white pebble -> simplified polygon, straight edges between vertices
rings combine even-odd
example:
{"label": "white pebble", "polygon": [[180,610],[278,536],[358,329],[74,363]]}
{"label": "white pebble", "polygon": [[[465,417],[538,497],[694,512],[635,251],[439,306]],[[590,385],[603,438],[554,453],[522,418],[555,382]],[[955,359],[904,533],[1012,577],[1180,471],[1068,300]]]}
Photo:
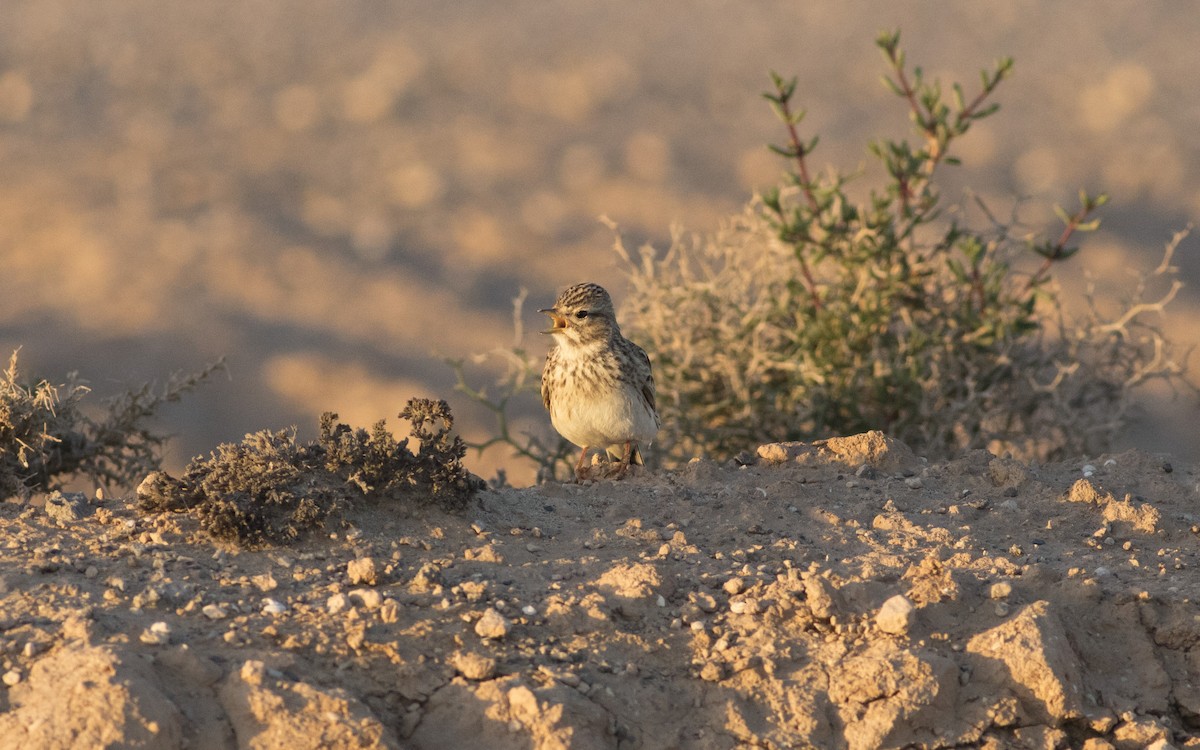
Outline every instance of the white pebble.
{"label": "white pebble", "polygon": [[521,610],[524,615],[528,616],[532,616],[536,615],[537,611],[535,607],[531,605],[525,605]]}
{"label": "white pebble", "polygon": [[895,635],[902,635],[907,633],[912,624],[915,614],[914,605],[904,596],[898,594],[885,601],[875,616],[875,624],[881,631]]}
{"label": "white pebble", "polygon": [[218,605],[209,603],[202,608],[202,614],[206,617],[213,620],[217,620],[225,618],[227,614],[226,610],[222,607]]}
{"label": "white pebble", "polygon": [[160,621],[154,623],[140,635],[140,642],[150,645],[166,645],[170,642],[171,630],[169,626],[166,622]]}
{"label": "white pebble", "polygon": [[265,598],[263,602],[263,606],[262,610],[263,614],[274,615],[279,615],[285,613],[287,609],[286,605],[272,598]]}
{"label": "white pebble", "polygon": [[10,669],[0,677],[5,685],[11,687],[19,683],[22,679],[22,675],[17,669]]}
{"label": "white pebble", "polygon": [[1097,470],[1095,466],[1091,464],[1085,464],[1082,468],[1082,473],[1084,477],[1090,477],[1094,475]]}
{"label": "white pebble", "polygon": [[328,614],[337,614],[345,610],[349,605],[349,601],[345,594],[338,593],[330,596],[326,602],[326,610]]}

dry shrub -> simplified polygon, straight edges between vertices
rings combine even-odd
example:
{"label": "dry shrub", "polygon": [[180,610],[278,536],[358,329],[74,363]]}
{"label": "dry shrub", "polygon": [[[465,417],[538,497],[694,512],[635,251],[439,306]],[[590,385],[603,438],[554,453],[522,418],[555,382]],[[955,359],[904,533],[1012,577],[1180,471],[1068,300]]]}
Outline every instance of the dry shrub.
{"label": "dry shrub", "polygon": [[0,374],[0,498],[27,495],[32,492],[52,490],[81,475],[107,487],[129,486],[161,465],[161,449],[169,437],[152,432],[145,424],[163,404],[174,402],[224,366],[219,361],[195,374],[173,374],[161,389],[149,383],[103,401],[103,417],[96,419],[85,414],[83,402],[92,390],[73,372],[64,384],[54,385],[43,379],[33,382],[22,380],[18,368],[18,351],[13,351],[7,368]]}
{"label": "dry shrub", "polygon": [[320,420],[320,435],[315,442],[299,443],[293,431],[262,431],[248,435],[240,444],[222,444],[206,458],[193,459],[179,480],[161,472],[150,475],[137,490],[141,508],[150,512],[189,510],[197,515],[203,528],[216,539],[247,547],[289,543],[324,525],[336,513],[364,501],[435,504],[448,509],[462,509],[482,483],[461,465],[467,446],[451,432],[453,418],[445,401],[412,398],[399,416],[411,423],[411,436],[420,442],[415,452],[409,448],[409,439],[397,441],[380,421],[369,431],[338,423],[336,414],[326,412]]}

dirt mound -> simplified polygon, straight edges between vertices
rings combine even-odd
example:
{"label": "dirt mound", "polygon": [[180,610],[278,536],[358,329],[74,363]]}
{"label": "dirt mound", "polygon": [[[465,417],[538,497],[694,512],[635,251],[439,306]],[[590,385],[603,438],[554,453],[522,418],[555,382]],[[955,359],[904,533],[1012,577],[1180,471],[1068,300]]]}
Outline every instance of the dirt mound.
{"label": "dirt mound", "polygon": [[1031,466],[981,452],[930,466],[900,445],[873,434],[814,444],[771,445],[728,465],[696,460],[678,471],[612,482],[485,491],[462,515],[426,506],[367,506],[347,511],[341,525],[295,546],[249,551],[218,547],[188,514],[139,512],[133,500],[107,500],[65,515],[58,506],[0,505],[5,544],[0,547],[0,673],[5,684],[0,746],[255,747],[416,747],[560,748],[1200,747],[1200,579],[1192,573],[1200,550],[1196,476],[1150,455],[1131,452],[1071,465]]}

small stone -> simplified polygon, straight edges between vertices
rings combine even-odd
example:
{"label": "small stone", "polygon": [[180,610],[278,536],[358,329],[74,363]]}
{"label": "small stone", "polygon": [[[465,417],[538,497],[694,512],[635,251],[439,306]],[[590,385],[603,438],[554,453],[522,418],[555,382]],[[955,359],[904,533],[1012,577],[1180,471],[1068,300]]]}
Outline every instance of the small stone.
{"label": "small stone", "polygon": [[86,578],[93,579],[97,577],[99,572],[97,566],[91,565],[86,568],[84,574]]}
{"label": "small stone", "polygon": [[712,682],[716,682],[722,679],[723,675],[723,670],[719,664],[710,661],[704,664],[699,673],[700,678],[706,681]]}
{"label": "small stone", "polygon": [[338,593],[330,596],[326,601],[326,610],[328,614],[337,614],[345,610],[349,607],[349,598],[344,594]]}
{"label": "small stone", "polygon": [[995,604],[994,610],[997,616],[1002,617],[1006,617],[1011,610],[1010,605],[1006,602],[1000,601]]}
{"label": "small stone", "polygon": [[496,673],[497,663],[495,659],[477,653],[460,651],[454,653],[449,660],[450,665],[467,680],[480,681],[491,679]]}
{"label": "small stone", "polygon": [[169,626],[166,622],[160,621],[154,623],[141,634],[139,640],[143,643],[150,645],[165,645],[169,644],[171,635],[171,630]]}
{"label": "small stone", "polygon": [[262,613],[269,615],[281,615],[287,611],[287,606],[277,600],[270,598],[265,598],[263,601]]}
{"label": "small stone", "polygon": [[897,635],[903,635],[907,633],[913,622],[915,615],[915,610],[912,603],[903,595],[895,595],[884,602],[875,616],[875,623],[878,629],[886,633]]}
{"label": "small stone", "polygon": [[211,603],[204,606],[201,611],[204,616],[212,620],[217,620],[225,618],[227,616],[227,612],[223,607]]}
{"label": "small stone", "polygon": [[481,637],[487,639],[502,639],[511,631],[511,623],[495,609],[489,608],[476,623],[474,630]]}
{"label": "small stone", "polygon": [[381,621],[385,623],[395,623],[399,620],[400,604],[395,599],[387,598],[382,603],[379,608],[379,616]]}
{"label": "small stone", "polygon": [[377,582],[377,573],[375,560],[370,557],[364,557],[350,561],[347,565],[347,572],[349,580],[352,585],[365,585],[374,586]]}
{"label": "small stone", "polygon": [[730,612],[734,614],[755,614],[758,610],[758,606],[756,600],[741,599],[730,602]]}
{"label": "small stone", "polygon": [[989,592],[989,597],[993,599],[1003,599],[1008,597],[1012,592],[1012,585],[1008,582],[998,582],[991,585]]}
{"label": "small stone", "polygon": [[0,678],[6,686],[11,687],[17,685],[22,680],[22,676],[21,672],[15,669],[11,669],[6,672]]}
{"label": "small stone", "polygon": [[366,609],[371,610],[379,609],[383,601],[383,596],[379,591],[372,589],[356,589],[349,592],[349,597],[351,601],[356,602]]}
{"label": "small stone", "polygon": [[745,580],[739,577],[735,577],[730,579],[723,584],[723,588],[730,596],[740,594],[740,593],[745,590]]}
{"label": "small stone", "polygon": [[77,522],[87,515],[88,507],[86,496],[80,492],[70,492],[66,493],[55,491],[46,498],[44,509],[47,515],[61,525]]}
{"label": "small stone", "polygon": [[919,489],[923,487],[923,480],[919,477],[908,477],[904,479],[904,484],[910,489]]}

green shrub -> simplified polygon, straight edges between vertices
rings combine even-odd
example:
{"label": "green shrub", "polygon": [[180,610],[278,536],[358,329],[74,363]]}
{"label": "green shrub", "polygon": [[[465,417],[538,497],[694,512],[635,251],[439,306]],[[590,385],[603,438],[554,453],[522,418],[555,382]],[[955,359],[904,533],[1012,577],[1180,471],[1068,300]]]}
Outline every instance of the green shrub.
{"label": "green shrub", "polygon": [[218,361],[197,374],[174,374],[160,390],[149,384],[103,401],[103,416],[97,420],[84,413],[83,402],[92,390],[73,372],[62,385],[53,385],[44,379],[33,382],[23,381],[17,368],[18,352],[12,352],[7,369],[0,373],[0,499],[53,490],[74,478],[86,477],[107,487],[130,486],[161,465],[161,449],[169,437],[152,432],[145,424],[164,403],[175,402],[224,365]]}
{"label": "green shrub", "polygon": [[[627,260],[630,290],[623,304],[627,332],[652,358],[663,425],[657,452],[676,462],[700,454],[729,456],[763,441],[806,439],[880,429],[932,457],[983,446],[1041,458],[1102,451],[1125,419],[1133,389],[1150,378],[1176,379],[1185,369],[1153,321],[1180,288],[1169,258],[1181,236],[1169,244],[1165,261],[1139,284],[1121,312],[1107,320],[1093,303],[1082,319],[1067,322],[1052,277],[1053,267],[1075,254],[1074,235],[1097,227],[1091,215],[1106,199],[1081,193],[1077,211],[1058,211],[1065,224],[1054,240],[1019,240],[1013,223],[1000,221],[980,202],[983,229],[965,224],[965,212],[946,212],[935,181],[943,165],[957,163],[951,148],[979,120],[997,111],[991,95],[1013,68],[1008,58],[982,74],[981,88],[970,99],[957,83],[948,89],[906,65],[897,32],[877,39],[890,71],[884,80],[906,106],[916,140],[878,141],[869,146],[883,173],[882,187],[851,192],[848,177],[833,169],[814,173],[808,162],[817,143],[799,134],[804,112],[795,107],[795,83],[772,74],[773,89],[765,95],[785,126],[786,144],[772,147],[789,165],[785,185],[767,192],[711,237],[688,237],[678,233],[665,255],[646,247],[635,259],[617,239],[617,251]],[[1165,278],[1168,288],[1156,301],[1145,301],[1153,277]]]}

